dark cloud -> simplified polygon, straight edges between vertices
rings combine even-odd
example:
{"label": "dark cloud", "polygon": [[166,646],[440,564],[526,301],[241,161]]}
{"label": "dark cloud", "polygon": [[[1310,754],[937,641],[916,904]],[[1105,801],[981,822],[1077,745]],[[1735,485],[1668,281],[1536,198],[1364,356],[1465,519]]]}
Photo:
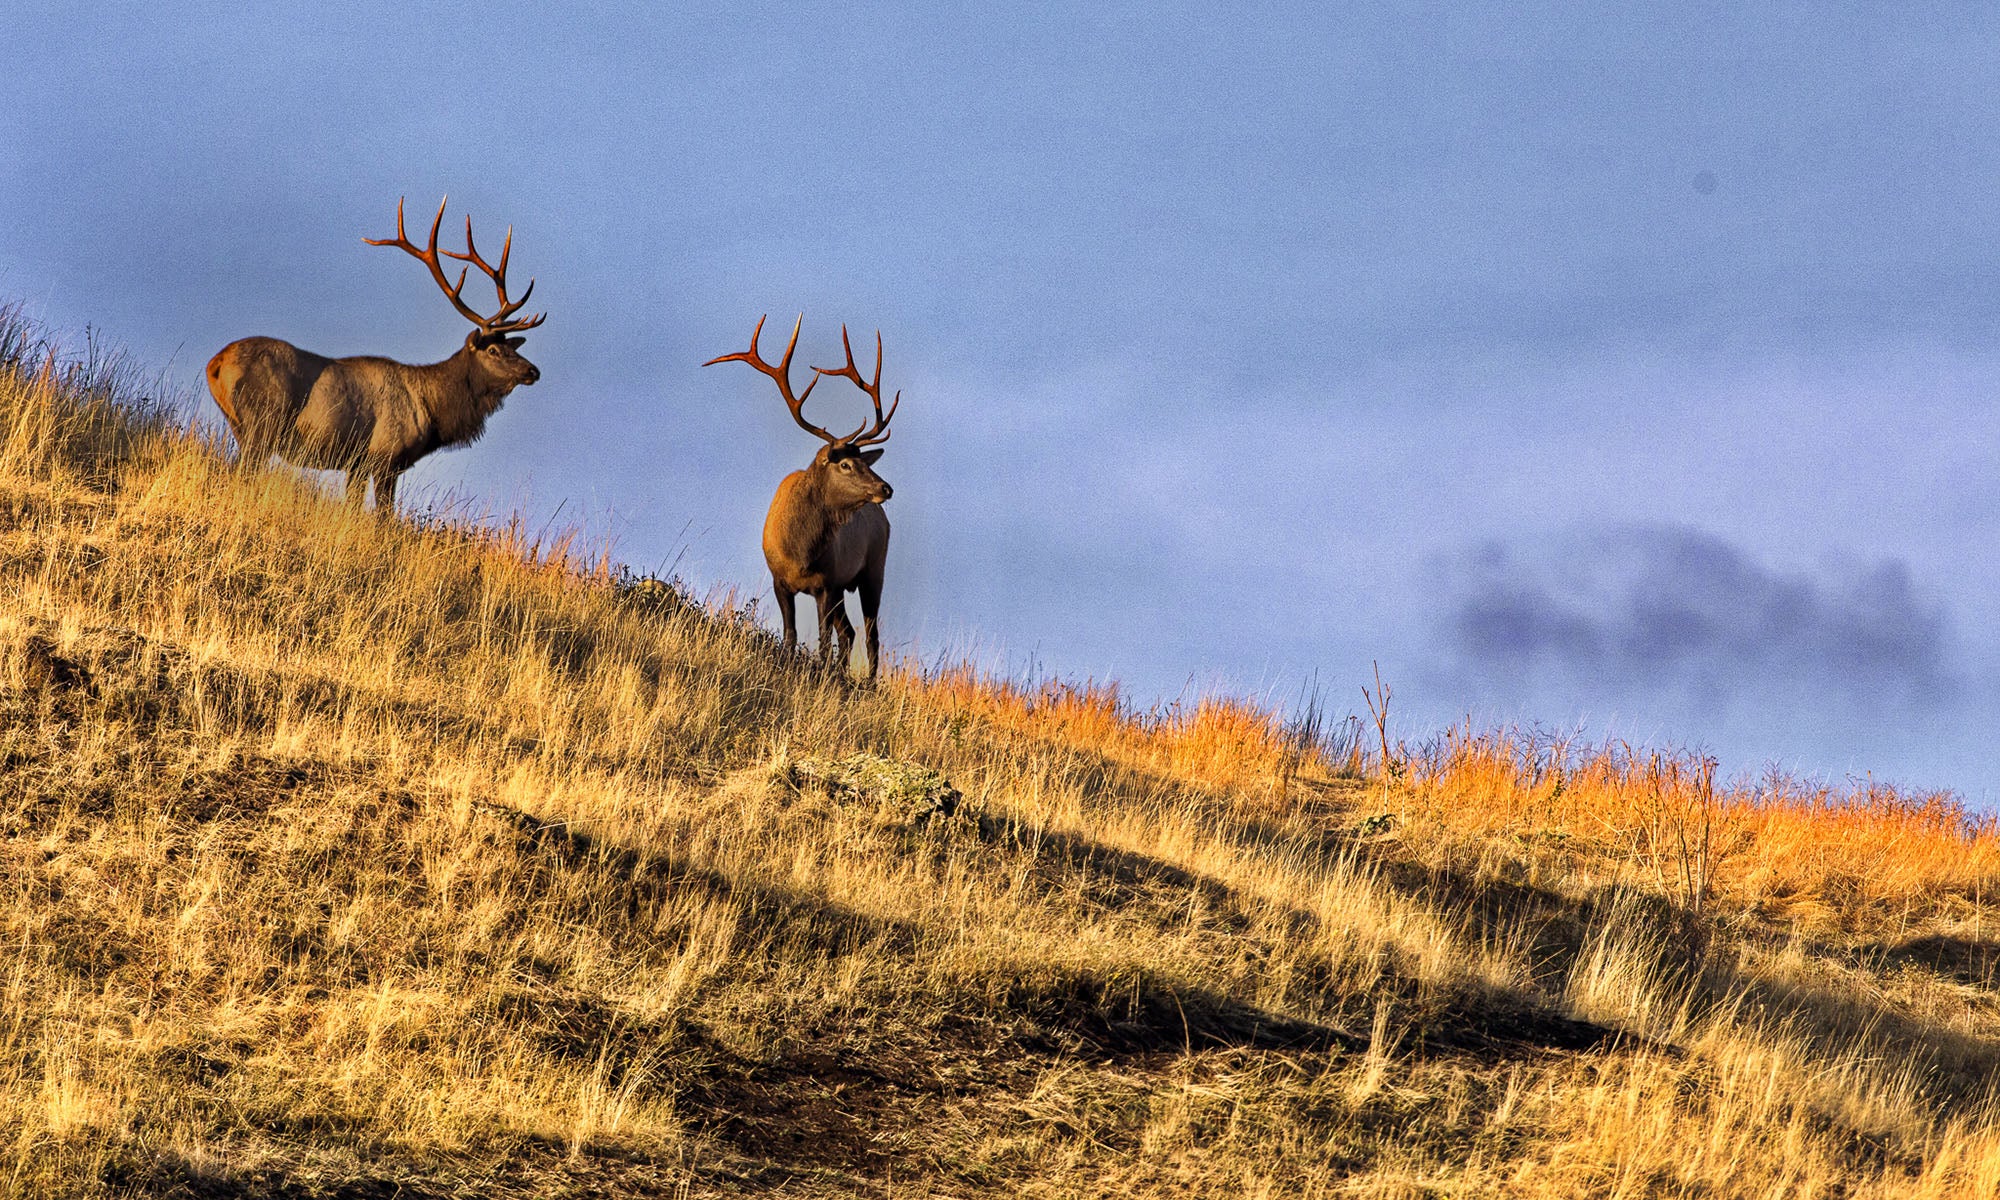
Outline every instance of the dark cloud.
{"label": "dark cloud", "polygon": [[1954,691],[1949,620],[1942,605],[1921,592],[1903,562],[1889,559],[1865,568],[1808,575],[1776,571],[1717,537],[1682,527],[1636,527],[1596,533],[1530,551],[1493,542],[1462,558],[1449,572],[1448,640],[1465,665],[1484,674],[1516,677],[1554,671],[1610,688],[1684,688],[1710,699],[1744,693],[1816,694],[1831,700],[1933,704]]}

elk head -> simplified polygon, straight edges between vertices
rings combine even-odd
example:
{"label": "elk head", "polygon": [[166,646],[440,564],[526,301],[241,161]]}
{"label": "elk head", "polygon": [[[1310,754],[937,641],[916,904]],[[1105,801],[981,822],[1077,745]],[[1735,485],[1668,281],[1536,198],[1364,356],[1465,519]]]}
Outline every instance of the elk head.
{"label": "elk head", "polygon": [[[890,435],[888,425],[901,401],[899,391],[885,415],[880,400],[882,345],[878,330],[877,361],[872,381],[864,381],[858,371],[844,323],[841,330],[847,365],[838,369],[811,367],[814,374],[803,393],[794,394],[788,372],[802,325],[802,314],[780,361],[775,367],[760,358],[759,341],[765,318],[759,318],[749,350],[708,360],[703,366],[730,361],[744,361],[773,380],[797,425],[827,443],[818,450],[806,472],[827,509],[841,515],[870,503],[880,504],[892,497],[893,489],[872,470],[884,451],[866,448],[886,441]],[[848,379],[870,397],[875,418],[841,438],[803,418],[802,406],[822,377],[840,377]]]}
{"label": "elk head", "polygon": [[[483,259],[474,245],[471,218],[466,219],[466,252],[442,251],[443,255],[470,264],[453,285],[439,261],[438,237],[448,196],[437,211],[426,247],[420,249],[407,238],[404,222],[403,200],[399,198],[396,236],[392,239],[363,239],[366,244],[399,248],[424,263],[454,308],[474,325],[461,350],[476,390],[489,397],[494,408],[514,387],[533,384],[540,378],[539,368],[517,352],[525,339],[519,335],[544,323],[547,313],[524,319],[515,319],[514,314],[529,301],[534,285],[533,278],[520,298],[511,301],[507,293],[506,272],[511,250],[511,225],[508,230],[497,267]],[[496,287],[498,310],[490,316],[480,314],[461,298],[471,268],[478,267]]]}

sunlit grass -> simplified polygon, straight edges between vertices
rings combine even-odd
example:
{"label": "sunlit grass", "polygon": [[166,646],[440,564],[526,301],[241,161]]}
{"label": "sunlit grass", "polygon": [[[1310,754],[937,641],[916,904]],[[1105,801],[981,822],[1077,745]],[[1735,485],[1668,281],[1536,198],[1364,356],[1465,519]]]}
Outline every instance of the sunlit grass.
{"label": "sunlit grass", "polygon": [[[1698,1195],[1990,1196],[2000,1184],[1993,829],[1942,796],[1715,777],[1690,757],[1467,730],[1371,753],[1357,731],[1221,698],[1139,713],[1108,687],[1006,682],[960,667],[892,671],[872,690],[815,675],[736,611],[628,576],[564,539],[443,519],[394,521],[329,502],[286,473],[241,470],[165,405],[135,405],[131,369],[60,351],[12,313],[0,318],[0,765],[0,1190],[12,1195],[231,1194],[369,1187],[415,1195],[791,1190],[807,1194]],[[950,812],[824,782],[856,760],[954,785]]]}

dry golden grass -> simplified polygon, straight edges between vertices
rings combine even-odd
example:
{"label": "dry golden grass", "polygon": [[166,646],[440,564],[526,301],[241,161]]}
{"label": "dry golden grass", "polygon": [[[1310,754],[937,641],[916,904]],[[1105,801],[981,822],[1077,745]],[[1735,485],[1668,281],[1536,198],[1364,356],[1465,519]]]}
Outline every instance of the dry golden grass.
{"label": "dry golden grass", "polygon": [[51,363],[21,321],[0,318],[0,879],[0,1193],[22,1196],[974,1195],[1531,1196],[1990,1196],[2000,1192],[1992,831],[1939,797],[1713,784],[1698,762],[1460,732],[1381,764],[1230,702],[1135,715],[1104,690],[1014,687],[955,669],[852,688],[791,664],[743,617],[514,534],[357,514],[280,473],[238,471],[214,447],[121,403],[116,365]]}

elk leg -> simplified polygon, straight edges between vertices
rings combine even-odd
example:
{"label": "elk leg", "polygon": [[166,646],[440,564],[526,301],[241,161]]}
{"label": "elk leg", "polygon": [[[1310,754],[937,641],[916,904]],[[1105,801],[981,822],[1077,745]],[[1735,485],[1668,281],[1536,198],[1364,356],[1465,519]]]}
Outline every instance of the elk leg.
{"label": "elk leg", "polygon": [[841,593],[834,593],[833,598],[833,609],[836,631],[838,638],[839,664],[844,673],[851,665],[851,660],[855,639],[855,631],[847,612],[844,597]]}
{"label": "elk leg", "polygon": [[842,591],[828,588],[818,594],[820,622],[820,654],[823,660],[830,656],[836,639],[838,643],[838,657],[832,661],[844,675],[850,661],[854,637],[854,631],[845,610]]}
{"label": "elk leg", "polygon": [[880,570],[865,571],[858,584],[865,634],[865,642],[868,661],[868,678],[872,683],[876,678],[879,666],[879,635],[878,616],[883,580]]}
{"label": "elk leg", "polygon": [[784,636],[784,648],[788,655],[797,651],[797,637],[795,603],[797,594],[774,581],[774,589],[783,626]]}
{"label": "elk leg", "polygon": [[856,585],[860,595],[868,658],[868,678],[871,683],[876,679],[879,667],[879,628],[877,620],[886,572],[886,562],[889,529],[885,520],[881,527],[882,536],[871,545]]}
{"label": "elk leg", "polygon": [[364,505],[369,478],[369,468],[358,466],[350,468],[346,471],[346,485],[344,495],[346,502],[358,508]]}
{"label": "elk leg", "polygon": [[391,471],[376,474],[374,478],[374,496],[376,511],[393,514],[395,510],[395,494],[400,473]]}

